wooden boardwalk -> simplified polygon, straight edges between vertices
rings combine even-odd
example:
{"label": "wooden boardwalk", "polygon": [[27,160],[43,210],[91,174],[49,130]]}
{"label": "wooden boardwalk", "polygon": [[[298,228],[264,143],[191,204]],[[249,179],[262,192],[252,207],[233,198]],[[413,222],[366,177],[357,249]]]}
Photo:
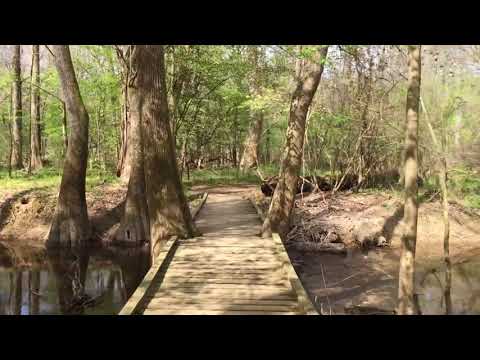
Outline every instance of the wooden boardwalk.
{"label": "wooden boardwalk", "polygon": [[197,225],[203,236],[187,240],[171,240],[166,243],[156,261],[138,288],[121,311],[121,315],[139,314],[152,315],[195,315],[200,314],[221,315],[317,314],[293,268],[280,238],[275,233],[272,238],[264,239],[258,236],[261,229],[261,221],[254,206],[238,193],[210,194],[196,221]]}

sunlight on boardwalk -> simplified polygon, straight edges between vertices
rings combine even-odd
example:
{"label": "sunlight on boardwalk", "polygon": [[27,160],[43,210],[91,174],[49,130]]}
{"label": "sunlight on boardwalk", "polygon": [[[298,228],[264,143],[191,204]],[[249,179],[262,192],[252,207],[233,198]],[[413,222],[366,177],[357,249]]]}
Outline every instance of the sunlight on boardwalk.
{"label": "sunlight on boardwalk", "polygon": [[279,254],[279,248],[273,239],[263,239],[258,237],[261,227],[261,223],[255,210],[248,200],[242,199],[239,194],[211,194],[196,222],[203,235],[194,239],[177,241],[178,245],[164,270],[159,270],[155,280],[151,281],[148,293],[143,297],[142,304],[134,313],[156,314],[297,314],[302,312],[297,297],[284,268],[284,262]]}

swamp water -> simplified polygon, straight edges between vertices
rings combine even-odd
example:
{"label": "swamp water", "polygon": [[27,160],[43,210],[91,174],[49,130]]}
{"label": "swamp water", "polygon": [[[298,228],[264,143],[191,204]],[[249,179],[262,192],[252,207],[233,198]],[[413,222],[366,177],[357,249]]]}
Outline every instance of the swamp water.
{"label": "swamp water", "polygon": [[[13,266],[0,263],[0,315],[114,315],[119,312],[140,283],[148,270],[150,261],[148,248],[140,249],[105,248],[93,248],[77,251],[47,252],[45,259],[33,261],[29,266]],[[388,312],[395,307],[398,283],[398,255],[396,251],[383,250],[371,252],[366,256],[360,252],[342,259],[338,255],[304,256],[302,269],[298,269],[303,283],[312,297],[324,304],[330,303],[333,309],[333,314],[345,314],[345,306],[353,303],[363,307],[370,307],[384,309]],[[480,314],[480,256],[474,256],[452,265],[452,280],[450,285],[445,282],[445,267],[442,261],[437,261],[426,267],[419,267],[417,275],[417,290],[420,308],[423,314]],[[329,292],[329,298],[324,297]]]}
{"label": "swamp water", "polygon": [[[306,289],[310,294],[319,311],[335,314],[392,314],[397,304],[399,249],[383,249],[368,252],[354,251],[345,257],[332,254],[313,255],[313,254],[294,255],[301,263],[297,270]],[[472,255],[459,262],[454,262],[451,268],[451,283],[447,284],[443,259],[437,259],[426,264],[417,263],[416,286],[419,305],[422,314],[426,315],[463,314],[475,315],[480,314],[480,255]]]}
{"label": "swamp water", "polygon": [[419,282],[418,295],[420,307],[423,314],[455,314],[476,315],[480,314],[480,258],[476,257],[452,265],[451,272],[451,284],[448,284],[445,274],[445,266],[443,265],[436,269],[424,272],[419,278]]}
{"label": "swamp water", "polygon": [[118,313],[140,283],[148,270],[150,261],[148,249],[90,248],[73,251],[48,251],[44,260],[20,267],[0,265],[0,315],[35,315],[39,314],[52,315],[113,315]]}

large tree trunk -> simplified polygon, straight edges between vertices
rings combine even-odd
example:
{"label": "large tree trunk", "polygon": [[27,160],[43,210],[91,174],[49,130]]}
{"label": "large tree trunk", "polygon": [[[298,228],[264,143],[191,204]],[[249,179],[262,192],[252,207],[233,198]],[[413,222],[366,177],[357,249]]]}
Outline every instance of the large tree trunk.
{"label": "large tree trunk", "polygon": [[[240,164],[240,170],[244,172],[249,169],[256,167],[258,164],[258,157],[259,147],[261,140],[263,125],[263,112],[256,109],[251,111],[252,119],[247,136],[244,143],[244,149]],[[250,48],[250,54],[252,65],[255,69],[252,74],[252,78],[249,80],[250,86],[250,92],[253,98],[258,97],[261,93],[260,69],[259,62],[260,51],[256,45]]]}
{"label": "large tree trunk", "polygon": [[290,216],[294,205],[294,197],[296,193],[298,178],[302,162],[302,158],[307,114],[321,78],[328,50],[328,46],[324,46],[318,50],[312,61],[306,61],[301,70],[296,89],[292,96],[288,126],[286,136],[286,141],[279,176],[278,184],[273,195],[268,214],[263,225],[262,234],[265,238],[271,236],[272,232],[277,232],[282,236],[286,235],[289,229]]}
{"label": "large tree trunk", "polygon": [[14,45],[12,62],[13,74],[12,94],[13,108],[13,120],[12,131],[13,137],[12,160],[12,167],[16,169],[23,169],[22,152],[22,93],[21,70],[21,58],[20,60],[21,49],[21,45]]}
{"label": "large tree trunk", "polygon": [[399,296],[398,314],[402,315],[407,314],[417,314],[418,310],[415,292],[415,254],[417,231],[418,205],[418,187],[417,183],[418,165],[418,159],[417,155],[418,145],[418,114],[420,98],[421,70],[421,46],[417,45],[413,46],[408,47],[408,84],[406,108],[406,122],[405,163],[404,180],[405,184],[404,223],[404,232],[402,236],[399,278]]}
{"label": "large tree trunk", "polygon": [[144,159],[146,194],[150,224],[151,245],[152,249],[158,241],[176,235],[184,238],[192,236],[196,233],[188,205],[179,176],[170,125],[166,90],[163,46],[155,46],[136,46],[133,55],[132,63],[138,71],[135,80],[139,98],[138,103],[144,150]]}
{"label": "large tree trunk", "polygon": [[39,45],[32,45],[32,63],[31,86],[31,113],[30,136],[30,160],[29,169],[33,171],[37,170],[43,167],[41,155],[41,146],[40,123],[40,92],[39,88],[40,84]]}
{"label": "large tree trunk", "polygon": [[87,211],[85,192],[85,182],[88,152],[88,131],[89,117],[82,100],[70,54],[69,47],[65,45],[54,45],[53,50],[54,58],[62,89],[64,100],[68,114],[70,128],[68,146],[64,164],[63,173],[58,200],[54,217],[48,237],[47,246],[83,246],[90,237],[90,226]]}
{"label": "large tree trunk", "polygon": [[[128,172],[129,178],[128,187],[123,216],[120,227],[116,235],[116,241],[129,245],[135,246],[150,240],[149,220],[146,195],[146,189],[144,171],[144,156],[141,125],[142,107],[141,96],[135,83],[130,81],[127,77],[126,82],[129,87],[125,90],[128,94],[126,108],[129,108],[128,115],[128,135],[125,140],[128,142]],[[135,46],[130,46],[130,48],[125,50],[124,55],[131,67],[125,74],[136,73],[138,70],[138,51],[134,51]]]}

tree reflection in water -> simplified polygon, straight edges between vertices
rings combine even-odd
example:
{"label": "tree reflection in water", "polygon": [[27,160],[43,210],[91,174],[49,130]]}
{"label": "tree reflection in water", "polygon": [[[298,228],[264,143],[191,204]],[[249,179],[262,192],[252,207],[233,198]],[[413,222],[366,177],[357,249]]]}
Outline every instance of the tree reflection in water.
{"label": "tree reflection in water", "polygon": [[26,268],[16,268],[8,267],[0,268],[0,314],[66,314],[70,315],[93,314],[114,314],[118,313],[139,284],[148,270],[150,258],[148,248],[135,249],[117,248],[90,248],[92,249],[48,250],[44,261],[40,263],[32,263]]}
{"label": "tree reflection in water", "polygon": [[28,285],[29,287],[29,307],[30,311],[29,314],[34,315],[39,315],[40,289],[40,271],[37,269],[33,269],[28,273],[29,279]]}
{"label": "tree reflection in water", "polygon": [[[480,298],[480,260],[476,259],[471,260],[454,264],[447,264],[444,268],[440,267],[441,270],[431,269],[425,273],[420,283],[423,301],[422,306],[425,314],[480,314],[480,309],[477,305]],[[442,272],[444,276],[444,282],[442,282]]]}
{"label": "tree reflection in water", "polygon": [[57,287],[58,303],[60,310],[62,314],[83,314],[90,298],[85,292],[85,283],[89,259],[89,254],[87,249],[63,249],[61,250],[48,250],[47,256],[50,272],[54,275]]}

